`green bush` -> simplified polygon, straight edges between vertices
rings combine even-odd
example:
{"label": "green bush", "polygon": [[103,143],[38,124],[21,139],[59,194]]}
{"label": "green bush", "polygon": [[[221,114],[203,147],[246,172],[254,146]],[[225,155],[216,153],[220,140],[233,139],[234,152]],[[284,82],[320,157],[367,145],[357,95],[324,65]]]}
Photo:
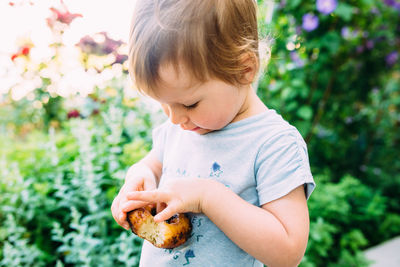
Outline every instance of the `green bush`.
{"label": "green bush", "polygon": [[[308,144],[311,166],[318,186],[309,201],[310,219],[310,237],[306,254],[300,266],[367,266],[362,250],[400,234],[400,162],[397,158],[400,136],[399,130],[400,76],[398,59],[400,22],[398,7],[378,0],[342,0],[330,15],[319,12],[314,1],[293,0],[276,2],[273,18],[269,24],[268,1],[259,1],[261,33],[271,41],[272,55],[268,66],[258,85],[258,93],[267,106],[275,109],[299,129]],[[135,95],[126,83],[128,78],[124,55],[118,54],[123,43],[111,39],[104,33],[100,33],[102,38],[85,37],[80,41],[82,73],[103,78],[101,84],[93,84],[93,93],[62,97],[53,92],[58,82],[42,75],[43,71],[57,72],[62,71],[54,67],[54,62],[60,62],[60,50],[65,45],[56,42],[48,47],[55,53],[49,61],[34,65],[27,54],[21,55],[14,63],[22,68],[21,76],[26,79],[36,75],[41,83],[27,96],[18,100],[12,99],[13,87],[7,95],[0,96],[0,235],[0,266],[138,266],[141,240],[117,225],[111,215],[110,206],[122,183],[127,168],[146,154],[151,145],[151,128],[161,120],[160,112]],[[318,19],[318,24],[312,31],[302,24],[306,14],[311,14]],[[56,40],[60,40],[63,32],[51,27]],[[111,53],[105,53],[107,47],[116,47]],[[58,73],[64,78],[69,73]]]}
{"label": "green bush", "polygon": [[[148,140],[136,136],[132,143],[133,137],[123,133],[125,127],[131,124],[124,124],[125,111],[117,106],[109,107],[110,113],[106,114],[99,120],[74,118],[65,123],[62,132],[51,129],[49,133],[33,132],[28,135],[28,139],[17,141],[3,136],[6,146],[1,146],[0,195],[0,266],[43,266],[69,264],[80,266],[98,266],[100,261],[102,266],[137,266],[141,242],[136,236],[124,230],[114,222],[110,211],[111,203],[123,181],[125,171],[131,162],[143,156],[149,146]],[[146,118],[136,117],[135,124],[147,125]],[[100,120],[102,127],[97,127]]]}

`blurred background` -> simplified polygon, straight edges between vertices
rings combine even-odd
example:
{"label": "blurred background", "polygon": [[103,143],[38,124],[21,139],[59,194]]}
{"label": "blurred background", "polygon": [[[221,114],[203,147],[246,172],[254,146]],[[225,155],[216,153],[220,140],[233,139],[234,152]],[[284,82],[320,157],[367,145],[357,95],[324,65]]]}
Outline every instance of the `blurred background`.
{"label": "blurred background", "polygon": [[[111,215],[110,206],[122,183],[128,167],[139,160],[151,147],[151,129],[164,119],[158,105],[136,93],[127,74],[127,42],[134,1],[22,0],[8,1],[2,0],[0,4],[0,188],[0,266],[137,266],[139,260],[141,240],[115,223]],[[268,41],[272,53],[261,50],[261,58],[269,58],[256,85],[258,94],[268,107],[275,109],[301,132],[308,145],[311,167],[317,186],[309,201],[311,223],[308,247],[301,266],[369,266],[364,250],[400,235],[400,109],[400,0],[294,0],[258,1],[260,35]]]}

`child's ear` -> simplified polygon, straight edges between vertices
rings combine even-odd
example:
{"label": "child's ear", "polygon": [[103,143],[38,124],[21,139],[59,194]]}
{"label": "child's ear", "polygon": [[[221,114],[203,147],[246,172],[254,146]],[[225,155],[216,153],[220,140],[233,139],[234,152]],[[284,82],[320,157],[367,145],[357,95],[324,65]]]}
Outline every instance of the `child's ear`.
{"label": "child's ear", "polygon": [[251,84],[254,80],[257,74],[258,68],[258,61],[256,56],[252,53],[247,53],[242,57],[241,62],[241,64],[244,68],[240,78],[240,82],[243,84]]}

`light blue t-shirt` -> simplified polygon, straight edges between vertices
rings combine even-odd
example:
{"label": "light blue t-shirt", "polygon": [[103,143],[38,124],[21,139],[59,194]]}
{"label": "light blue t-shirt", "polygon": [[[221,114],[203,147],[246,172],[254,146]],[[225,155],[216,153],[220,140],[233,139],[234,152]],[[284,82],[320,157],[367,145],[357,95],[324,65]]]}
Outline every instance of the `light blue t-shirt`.
{"label": "light blue t-shirt", "polygon": [[[220,130],[201,135],[194,132],[182,130],[179,125],[175,125],[168,121],[156,128],[153,132],[153,148],[163,166],[161,185],[169,179],[185,179],[185,177],[197,177],[213,179],[222,183],[246,201],[256,206],[260,206],[285,195],[300,185],[304,185],[307,199],[315,187],[310,169],[306,144],[298,131],[273,110],[269,110],[260,114],[230,124]],[[263,264],[237,246],[209,219],[203,214],[189,213],[193,229],[191,236],[186,243],[174,249],[164,249],[156,248],[147,241],[143,243],[140,265],[144,267],[161,266],[241,266],[263,266]]]}

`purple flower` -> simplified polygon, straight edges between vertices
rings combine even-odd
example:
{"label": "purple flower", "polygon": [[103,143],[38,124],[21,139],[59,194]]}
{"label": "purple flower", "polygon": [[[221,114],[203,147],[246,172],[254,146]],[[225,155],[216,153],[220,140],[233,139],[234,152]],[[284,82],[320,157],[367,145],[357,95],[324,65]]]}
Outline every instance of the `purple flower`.
{"label": "purple flower", "polygon": [[102,40],[100,41],[96,41],[93,37],[89,36],[85,36],[81,39],[77,45],[79,47],[80,47],[83,52],[88,53],[100,55],[106,55],[112,53],[116,53],[116,51],[123,43],[124,42],[118,40],[118,41],[113,39],[109,37],[108,36],[106,32],[101,32],[96,34],[99,40]]}
{"label": "purple flower", "polygon": [[317,0],[316,4],[317,8],[318,11],[326,15],[331,13],[336,9],[337,5],[338,5],[337,0]]}
{"label": "purple flower", "polygon": [[378,8],[374,7],[370,10],[371,14],[378,15],[380,15],[380,10],[379,12]]}
{"label": "purple flower", "polygon": [[389,66],[393,66],[397,61],[399,56],[397,51],[394,51],[390,53],[386,56],[385,60],[387,65]]}
{"label": "purple flower", "polygon": [[394,7],[396,4],[396,0],[384,0],[384,3],[389,6]]}
{"label": "purple flower", "polygon": [[117,64],[123,64],[128,58],[128,56],[127,55],[119,54],[117,53],[115,56],[115,61],[110,65]]}
{"label": "purple flower", "polygon": [[400,11],[400,2],[399,2],[395,0],[384,0],[384,3],[388,6],[392,7]]}
{"label": "purple flower", "polygon": [[294,62],[295,66],[299,68],[304,66],[304,62],[300,57],[298,53],[294,51],[293,50],[290,54],[290,57],[293,62]]}
{"label": "purple flower", "polygon": [[370,50],[374,48],[374,44],[375,45],[373,40],[369,40],[365,43],[367,44],[365,45],[368,50]]}
{"label": "purple flower", "polygon": [[345,39],[346,39],[350,38],[351,34],[349,27],[343,27],[341,30],[341,36]]}
{"label": "purple flower", "polygon": [[314,30],[318,27],[319,23],[319,21],[318,17],[310,13],[308,13],[304,15],[302,19],[302,28],[307,31],[309,32]]}

